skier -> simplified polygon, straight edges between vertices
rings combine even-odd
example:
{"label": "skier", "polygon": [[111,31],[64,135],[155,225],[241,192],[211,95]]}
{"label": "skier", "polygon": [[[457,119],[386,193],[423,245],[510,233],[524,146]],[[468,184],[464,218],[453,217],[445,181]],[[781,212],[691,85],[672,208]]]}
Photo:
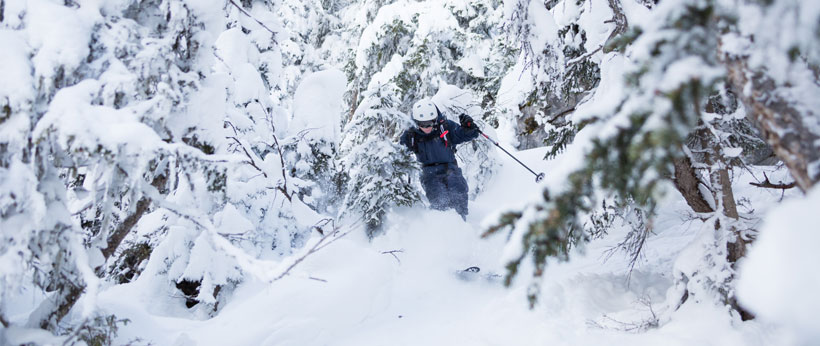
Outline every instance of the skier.
{"label": "skier", "polygon": [[479,134],[479,129],[470,116],[463,114],[459,117],[460,125],[450,120],[445,119],[435,104],[429,99],[425,98],[415,103],[412,109],[412,118],[417,126],[407,129],[400,138],[400,142],[413,152],[422,165],[421,182],[432,208],[439,210],[455,209],[465,220],[468,213],[468,186],[456,161],[455,152],[457,145],[477,138]]}

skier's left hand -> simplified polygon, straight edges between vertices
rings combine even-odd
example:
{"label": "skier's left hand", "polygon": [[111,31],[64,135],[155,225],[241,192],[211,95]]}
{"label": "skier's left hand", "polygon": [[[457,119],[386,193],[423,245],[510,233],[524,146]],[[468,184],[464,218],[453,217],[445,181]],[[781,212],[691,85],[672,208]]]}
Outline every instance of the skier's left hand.
{"label": "skier's left hand", "polygon": [[470,129],[478,129],[478,128],[470,115],[462,114],[459,116],[460,125],[465,128]]}

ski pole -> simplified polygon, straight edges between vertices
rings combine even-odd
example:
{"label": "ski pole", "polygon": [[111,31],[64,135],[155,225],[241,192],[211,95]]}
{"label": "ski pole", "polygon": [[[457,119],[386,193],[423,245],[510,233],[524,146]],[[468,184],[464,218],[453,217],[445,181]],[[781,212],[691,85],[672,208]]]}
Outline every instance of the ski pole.
{"label": "ski pole", "polygon": [[483,137],[492,142],[495,146],[499,148],[508,155],[536,176],[536,182],[539,182],[544,178],[545,174],[543,173],[537,173],[535,172],[527,166],[506,150],[502,147],[500,146],[498,142],[492,139],[484,133],[483,132],[479,130],[479,132]]}

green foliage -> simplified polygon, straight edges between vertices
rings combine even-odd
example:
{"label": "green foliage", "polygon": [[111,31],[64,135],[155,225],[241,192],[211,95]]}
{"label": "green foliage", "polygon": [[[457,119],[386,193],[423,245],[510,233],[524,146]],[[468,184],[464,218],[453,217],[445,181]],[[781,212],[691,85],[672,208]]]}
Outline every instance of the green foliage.
{"label": "green foliage", "polygon": [[344,176],[334,180],[345,184],[339,188],[344,193],[341,214],[353,218],[361,218],[367,226],[368,234],[372,236],[380,232],[387,212],[394,206],[412,205],[421,199],[418,189],[409,182],[418,169],[416,160],[409,151],[397,142],[405,126],[401,114],[397,109],[400,104],[397,87],[393,84],[387,84],[367,95],[346,127],[340,150],[340,171]]}
{"label": "green foliage", "polygon": [[[587,41],[586,32],[582,30],[577,23],[572,23],[559,30],[559,36],[565,42],[573,42],[563,46],[563,52],[565,61],[570,62],[563,73],[564,74],[563,81],[561,85],[561,93],[566,98],[592,89],[596,87],[600,81],[600,67],[589,59],[581,58],[588,52],[583,47]],[[573,59],[582,59],[577,61]]]}
{"label": "green foliage", "polygon": [[[197,135],[193,134],[192,136],[187,136],[182,138],[182,141],[188,145],[198,149],[207,155],[211,155],[215,153],[215,147],[211,144],[205,141],[201,141]],[[190,131],[196,130],[192,128],[188,130]]]}
{"label": "green foliage", "polygon": [[[743,156],[724,158],[729,166],[742,166],[746,164],[753,164],[771,155],[772,151],[771,147],[763,140],[761,136],[740,110],[736,95],[728,90],[720,90],[709,96],[705,109],[706,114],[715,118],[708,123],[717,131],[720,137],[709,136],[705,139],[710,139],[712,143],[722,147],[741,148]],[[687,142],[691,148],[694,140],[691,135]]]}
{"label": "green foliage", "polygon": [[127,325],[131,321],[127,319],[119,319],[114,315],[110,315],[104,316],[100,315],[96,315],[93,319],[87,320],[82,324],[76,327],[67,329],[65,333],[71,336],[66,340],[66,344],[73,344],[77,341],[81,341],[90,346],[107,346],[114,345],[114,340],[118,334],[120,325]]}
{"label": "green foliage", "polygon": [[544,141],[547,144],[551,145],[544,157],[545,161],[554,158],[564,150],[573,140],[578,130],[572,123],[568,123],[564,126],[551,129],[547,132],[547,136]]}
{"label": "green foliage", "polygon": [[138,242],[125,249],[120,255],[111,269],[111,278],[118,283],[122,284],[130,282],[139,276],[143,268],[141,268],[141,264],[150,257],[151,253],[153,250],[150,244],[143,242]]}

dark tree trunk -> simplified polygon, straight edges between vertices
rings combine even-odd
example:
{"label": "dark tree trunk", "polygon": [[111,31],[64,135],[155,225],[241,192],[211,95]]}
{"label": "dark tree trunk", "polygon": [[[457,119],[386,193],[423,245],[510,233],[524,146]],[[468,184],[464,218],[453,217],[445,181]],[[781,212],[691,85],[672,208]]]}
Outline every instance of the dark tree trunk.
{"label": "dark tree trunk", "polygon": [[674,165],[675,169],[673,182],[678,191],[680,192],[692,210],[698,213],[709,213],[714,211],[702,195],[698,186],[701,183],[692,164],[691,160],[687,157],[683,157],[674,160]]}
{"label": "dark tree trunk", "polygon": [[[67,315],[71,309],[81,297],[85,287],[71,282],[65,282],[61,290],[56,294],[54,298],[57,302],[54,310],[42,319],[38,324],[43,329],[49,329]],[[147,211],[150,206],[151,198],[147,197],[143,197],[137,203],[136,210],[121,223],[109,238],[106,249],[102,249],[102,253],[106,260],[113,254],[127,235]],[[151,184],[158,189],[163,188],[167,182],[167,174],[162,174],[154,177]]]}
{"label": "dark tree trunk", "polygon": [[[689,157],[683,157],[674,160],[674,184],[692,210],[698,213],[711,213],[715,211],[705,199],[698,186],[702,183]],[[722,209],[725,216],[737,221],[739,217],[728,170],[722,163],[719,170],[708,172],[714,199],[722,205]],[[731,227],[729,231],[735,234],[735,242],[727,242],[727,261],[734,267],[738,260],[745,256],[748,241],[742,238],[740,232],[731,225],[722,225],[717,221],[715,227],[716,231],[723,227]],[[745,320],[754,319],[753,315],[739,304],[734,296],[727,296],[727,303]],[[720,152],[718,148],[713,147],[706,138],[707,133],[694,134],[701,149],[712,147],[712,152]],[[703,159],[709,167],[717,159],[711,154],[706,153]],[[682,299],[681,304],[685,301],[688,296],[688,290]]]}
{"label": "dark tree trunk", "polygon": [[[147,197],[143,197],[137,202],[137,206],[134,213],[125,218],[113,233],[109,236],[106,249],[102,249],[102,253],[105,258],[106,259],[110,258],[130,231],[147,211],[151,203],[151,199]],[[167,175],[165,174],[155,176],[151,184],[151,185],[158,189],[164,187],[167,182]]]}

